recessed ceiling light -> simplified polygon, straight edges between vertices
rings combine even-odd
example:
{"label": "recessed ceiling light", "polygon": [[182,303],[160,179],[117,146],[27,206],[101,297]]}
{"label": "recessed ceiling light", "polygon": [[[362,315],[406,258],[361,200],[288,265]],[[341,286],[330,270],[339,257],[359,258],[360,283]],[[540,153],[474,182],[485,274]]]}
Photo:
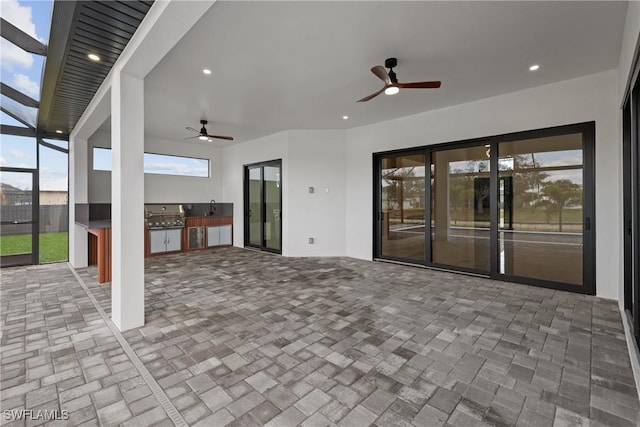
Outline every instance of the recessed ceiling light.
{"label": "recessed ceiling light", "polygon": [[101,60],[100,56],[94,53],[90,53],[86,56],[92,61],[97,62]]}
{"label": "recessed ceiling light", "polygon": [[211,75],[212,73],[211,69],[206,68],[201,71],[206,75]]}
{"label": "recessed ceiling light", "polygon": [[348,120],[349,118],[349,116],[345,115],[341,118],[344,120]]}
{"label": "recessed ceiling light", "polygon": [[56,130],[55,132],[59,134],[62,134],[64,132],[61,130]]}
{"label": "recessed ceiling light", "polygon": [[540,66],[537,64],[533,64],[535,65],[531,65],[529,68],[530,71],[535,71],[539,70]]}

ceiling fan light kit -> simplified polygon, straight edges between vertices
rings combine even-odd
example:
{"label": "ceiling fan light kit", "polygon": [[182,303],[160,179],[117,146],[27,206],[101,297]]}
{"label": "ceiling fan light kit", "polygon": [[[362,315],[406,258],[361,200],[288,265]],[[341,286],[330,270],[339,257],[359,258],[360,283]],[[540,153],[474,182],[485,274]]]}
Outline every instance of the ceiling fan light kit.
{"label": "ceiling fan light kit", "polygon": [[[385,66],[378,65],[373,67],[371,70],[373,74],[384,82],[384,87],[378,91],[366,97],[359,100],[358,102],[365,102],[370,100],[384,92],[387,95],[394,95],[398,93],[400,89],[413,89],[424,88],[429,89],[438,88],[442,85],[440,81],[431,81],[407,83],[399,83],[393,68],[397,66],[397,58],[389,58],[385,60]],[[384,68],[385,67],[389,69],[388,73]]]}
{"label": "ceiling fan light kit", "polygon": [[206,127],[208,121],[203,119],[199,121],[202,125],[202,127],[199,131],[191,127],[186,127],[186,129],[195,132],[199,134],[196,136],[185,138],[186,139],[190,139],[197,138],[202,141],[207,141],[211,142],[213,138],[218,139],[228,140],[232,141],[234,138],[230,136],[212,135],[208,134]]}
{"label": "ceiling fan light kit", "polygon": [[396,86],[390,86],[385,88],[384,93],[387,95],[394,95],[398,93],[399,93],[399,88]]}

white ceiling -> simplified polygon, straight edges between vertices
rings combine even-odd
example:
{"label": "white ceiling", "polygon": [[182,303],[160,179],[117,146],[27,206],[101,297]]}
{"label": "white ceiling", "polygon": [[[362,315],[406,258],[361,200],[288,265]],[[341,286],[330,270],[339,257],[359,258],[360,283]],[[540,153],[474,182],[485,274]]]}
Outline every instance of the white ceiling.
{"label": "white ceiling", "polygon": [[[209,119],[209,133],[235,136],[237,143],[287,129],[335,129],[353,127],[391,119],[602,71],[617,67],[627,2],[395,2],[326,2],[218,1],[145,79],[145,125],[147,135],[179,140],[190,135],[185,126],[199,128],[200,118]],[[397,76],[401,82],[442,80],[442,88],[405,90],[394,96],[382,95],[366,103],[355,102],[383,86],[369,70],[393,55],[398,58]],[[527,69],[533,63],[540,64],[541,70],[533,74]],[[202,73],[203,67],[213,69],[211,77]]]}

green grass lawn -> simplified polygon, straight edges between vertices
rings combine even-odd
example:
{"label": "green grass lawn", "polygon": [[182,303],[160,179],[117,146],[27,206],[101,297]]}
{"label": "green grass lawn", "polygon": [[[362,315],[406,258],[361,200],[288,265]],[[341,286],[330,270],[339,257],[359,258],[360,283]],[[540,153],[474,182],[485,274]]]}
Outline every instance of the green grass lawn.
{"label": "green grass lawn", "polygon": [[[68,232],[58,232],[56,233],[41,233],[39,242],[40,248],[40,263],[48,263],[68,260]],[[0,255],[5,255],[27,253],[31,253],[31,235],[13,235],[9,236],[4,236],[0,237]]]}

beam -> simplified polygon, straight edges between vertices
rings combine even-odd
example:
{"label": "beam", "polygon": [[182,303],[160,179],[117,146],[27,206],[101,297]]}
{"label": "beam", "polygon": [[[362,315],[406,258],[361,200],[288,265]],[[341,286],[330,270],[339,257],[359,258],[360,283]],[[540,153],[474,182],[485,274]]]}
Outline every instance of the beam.
{"label": "beam", "polygon": [[35,129],[31,128],[27,128],[9,125],[0,125],[0,134],[6,135],[10,135],[30,137],[37,137]]}
{"label": "beam", "polygon": [[4,83],[0,82],[0,93],[10,98],[19,103],[28,107],[37,108],[39,107],[39,102],[32,98],[19,91]]}
{"label": "beam", "polygon": [[0,18],[0,35],[15,45],[30,53],[37,54],[43,56],[47,56],[47,46],[24,32],[3,18]]}
{"label": "beam", "polygon": [[35,129],[35,127],[27,122],[27,121],[9,110],[3,106],[0,106],[0,111],[1,111],[28,127],[28,128]]}

